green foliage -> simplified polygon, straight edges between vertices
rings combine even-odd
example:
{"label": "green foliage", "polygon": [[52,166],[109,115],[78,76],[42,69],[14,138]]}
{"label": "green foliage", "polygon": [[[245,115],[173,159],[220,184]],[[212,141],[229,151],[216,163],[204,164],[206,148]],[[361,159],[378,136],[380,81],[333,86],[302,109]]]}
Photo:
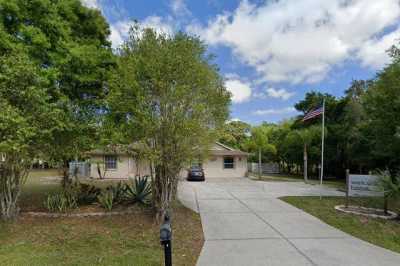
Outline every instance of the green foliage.
{"label": "green foliage", "polygon": [[386,198],[391,199],[396,199],[400,198],[400,175],[398,175],[392,176],[388,170],[383,171],[382,170],[378,171],[378,176],[379,178],[378,185],[381,190],[384,194]]}
{"label": "green foliage", "polygon": [[125,190],[126,190],[125,186],[122,182],[118,182],[118,184],[116,185],[111,185],[106,188],[106,191],[108,191],[112,193],[113,194],[114,202],[117,203],[121,203],[125,198]]}
{"label": "green foliage", "polygon": [[241,121],[230,121],[224,125],[219,137],[219,142],[220,142],[234,148],[241,149],[246,149],[246,142],[248,141],[250,134],[251,129],[251,125]]}
{"label": "green foliage", "polygon": [[113,191],[109,190],[105,190],[100,193],[100,194],[97,198],[97,199],[99,203],[106,211],[110,211],[113,209],[114,205],[114,200],[115,200]]}
{"label": "green foliage", "polygon": [[97,196],[101,193],[101,190],[98,188],[92,185],[88,184],[80,183],[79,188],[78,194],[77,196],[79,204],[90,204],[96,201],[97,200]]}
{"label": "green foliage", "polygon": [[74,209],[78,207],[78,203],[77,199],[74,195],[65,193],[60,193],[62,194],[56,193],[58,194],[54,194],[48,195],[46,199],[44,204],[47,210],[51,212],[65,212],[69,210]]}
{"label": "green foliage", "polygon": [[0,173],[0,199],[1,217],[6,218],[11,218],[17,215],[17,202],[21,188],[26,179],[28,170],[34,158],[41,157],[47,150],[48,141],[52,139],[54,131],[62,127],[63,111],[59,108],[59,104],[53,101],[48,94],[48,83],[42,78],[43,72],[31,62],[27,56],[23,54],[10,54],[6,56],[0,56],[0,152],[5,156],[5,160],[2,164],[3,169]]}
{"label": "green foliage", "polygon": [[392,64],[389,65],[379,73],[377,77],[369,87],[362,99],[363,106],[367,117],[364,130],[366,138],[371,146],[371,154],[376,161],[384,167],[389,169],[392,174],[399,171],[400,159],[399,155],[400,151],[400,95],[399,90],[400,78],[400,65],[399,58],[395,57]]}
{"label": "green foliage", "polygon": [[217,68],[211,60],[212,56],[207,54],[205,45],[197,38],[189,36],[183,33],[178,33],[172,36],[161,35],[150,29],[142,30],[136,27],[131,29],[129,38],[120,51],[118,66],[110,83],[110,92],[107,99],[109,114],[105,125],[109,127],[110,138],[119,143],[130,144],[135,141],[142,144],[142,151],[154,166],[155,171],[154,182],[154,202],[156,209],[163,212],[175,195],[179,172],[193,159],[205,156],[210,145],[215,141],[220,130],[228,118],[230,98],[230,94],[226,89]]}
{"label": "green foliage", "polygon": [[125,189],[126,193],[126,197],[129,202],[138,203],[144,205],[146,205],[150,203],[151,193],[151,185],[149,181],[148,182],[148,177],[136,177],[131,184],[126,184],[126,188]]}
{"label": "green foliage", "polygon": [[99,11],[84,7],[79,0],[52,1],[44,0],[27,1],[21,0],[0,0],[0,152],[6,155],[5,167],[8,176],[0,179],[9,185],[0,187],[1,196],[6,195],[5,191],[9,191],[5,197],[0,198],[2,203],[1,217],[10,217],[16,215],[18,197],[32,160],[36,158],[44,159],[50,163],[65,163],[70,159],[91,148],[97,138],[98,114],[105,94],[109,71],[114,65],[114,57],[108,40],[109,30],[107,23]]}

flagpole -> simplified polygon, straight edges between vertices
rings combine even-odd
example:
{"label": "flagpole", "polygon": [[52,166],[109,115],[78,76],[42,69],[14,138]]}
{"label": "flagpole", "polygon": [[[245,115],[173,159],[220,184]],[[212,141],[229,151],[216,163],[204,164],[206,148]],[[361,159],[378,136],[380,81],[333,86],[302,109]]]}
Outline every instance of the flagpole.
{"label": "flagpole", "polygon": [[322,121],[322,128],[321,151],[321,162],[320,179],[320,185],[322,189],[323,176],[324,168],[324,139],[325,115],[325,97],[323,100],[323,104]]}

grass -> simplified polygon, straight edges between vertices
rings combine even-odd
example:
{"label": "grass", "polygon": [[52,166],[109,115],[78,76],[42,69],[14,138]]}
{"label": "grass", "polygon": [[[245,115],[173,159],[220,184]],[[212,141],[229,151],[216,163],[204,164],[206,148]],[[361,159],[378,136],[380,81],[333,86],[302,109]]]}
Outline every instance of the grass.
{"label": "grass", "polygon": [[[382,219],[372,218],[350,214],[346,214],[335,210],[334,206],[346,203],[344,197],[323,197],[321,201],[318,197],[283,197],[281,199],[309,213],[330,225],[339,229],[356,237],[371,243],[400,253],[400,220],[387,221]],[[349,204],[354,205],[376,208],[382,208],[383,204],[383,200],[379,198],[352,198]],[[392,201],[390,204],[390,209],[400,214],[400,201]]]}
{"label": "grass", "polygon": [[[295,175],[276,174],[262,175],[261,179],[260,180],[258,176],[254,174],[250,176],[253,180],[256,180],[268,182],[304,182],[303,176]],[[332,187],[343,190],[345,189],[345,180],[335,179],[330,179],[326,180],[322,180],[324,185]],[[309,178],[308,183],[314,185],[319,185],[320,181],[316,179],[313,179]]]}
{"label": "grass", "polygon": [[54,177],[58,177],[62,176],[62,173],[60,169],[32,169],[29,173],[29,178],[39,178]]}
{"label": "grass", "polygon": [[[155,222],[150,211],[139,207],[138,213],[133,215],[116,216],[97,218],[35,218],[22,214],[16,222],[10,223],[0,223],[0,265],[150,265],[161,265],[163,260],[163,253],[159,241],[159,227]],[[174,207],[172,224],[173,228],[173,265],[195,265],[203,243],[203,237],[200,216],[176,202]],[[34,176],[30,178],[24,188],[20,205],[23,211],[40,209],[46,194],[60,189],[58,182],[52,181]]]}

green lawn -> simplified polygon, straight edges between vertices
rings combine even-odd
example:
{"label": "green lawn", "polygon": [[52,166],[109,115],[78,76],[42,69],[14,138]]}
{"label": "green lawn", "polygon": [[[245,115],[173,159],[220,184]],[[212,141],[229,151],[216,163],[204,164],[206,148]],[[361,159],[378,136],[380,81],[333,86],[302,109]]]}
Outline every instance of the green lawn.
{"label": "green lawn", "polygon": [[[303,176],[297,175],[274,174],[266,175],[262,175],[261,179],[255,174],[250,175],[250,177],[254,180],[256,180],[268,182],[304,182]],[[332,187],[337,188],[343,190],[345,189],[345,180],[333,179],[329,179],[327,180],[323,180],[323,184]],[[314,185],[319,185],[320,181],[316,179],[313,179],[309,178],[308,183]]]}
{"label": "green lawn", "polygon": [[[163,258],[162,248],[159,243],[159,227],[154,221],[153,216],[149,210],[138,208],[138,213],[134,215],[117,216],[98,218],[60,218],[56,219],[44,218],[34,218],[22,214],[15,223],[0,223],[0,265],[147,265],[161,265]],[[177,203],[176,202],[173,214],[173,259],[174,265],[195,265],[203,243],[203,237],[200,218],[197,214]],[[47,193],[56,191],[60,189],[57,181],[51,181],[35,176],[29,179],[21,199],[21,206],[23,211],[32,210],[43,210],[42,203]]]}
{"label": "green lawn", "polygon": [[[341,197],[323,197],[321,201],[318,197],[283,197],[281,199],[317,217],[328,224],[337,228],[356,237],[377,245],[400,253],[400,220],[388,221],[382,219],[370,218],[350,214],[346,214],[335,210],[334,206],[345,203],[345,199]],[[353,198],[350,202],[351,205],[356,205],[377,208],[382,208],[384,200],[376,198]],[[391,206],[390,209],[400,214],[400,201],[396,202],[391,202]]]}

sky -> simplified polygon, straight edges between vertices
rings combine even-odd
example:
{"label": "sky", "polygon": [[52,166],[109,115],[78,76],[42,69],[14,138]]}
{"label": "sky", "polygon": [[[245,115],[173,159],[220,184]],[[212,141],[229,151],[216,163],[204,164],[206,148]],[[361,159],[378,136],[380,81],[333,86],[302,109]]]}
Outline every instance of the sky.
{"label": "sky", "polygon": [[152,27],[157,31],[172,35],[179,30],[197,36],[207,44],[209,52],[216,56],[215,62],[219,67],[227,88],[232,94],[231,119],[244,121],[255,125],[264,121],[271,122],[278,122],[298,114],[292,105],[303,99],[306,93],[313,90],[341,97],[353,79],[371,79],[391,60],[385,51],[400,40],[400,5],[398,0],[233,0],[81,0],[87,7],[99,9],[109,22],[111,31],[110,40],[114,48],[118,47],[127,36],[129,28],[133,20],[137,20],[144,27]]}

